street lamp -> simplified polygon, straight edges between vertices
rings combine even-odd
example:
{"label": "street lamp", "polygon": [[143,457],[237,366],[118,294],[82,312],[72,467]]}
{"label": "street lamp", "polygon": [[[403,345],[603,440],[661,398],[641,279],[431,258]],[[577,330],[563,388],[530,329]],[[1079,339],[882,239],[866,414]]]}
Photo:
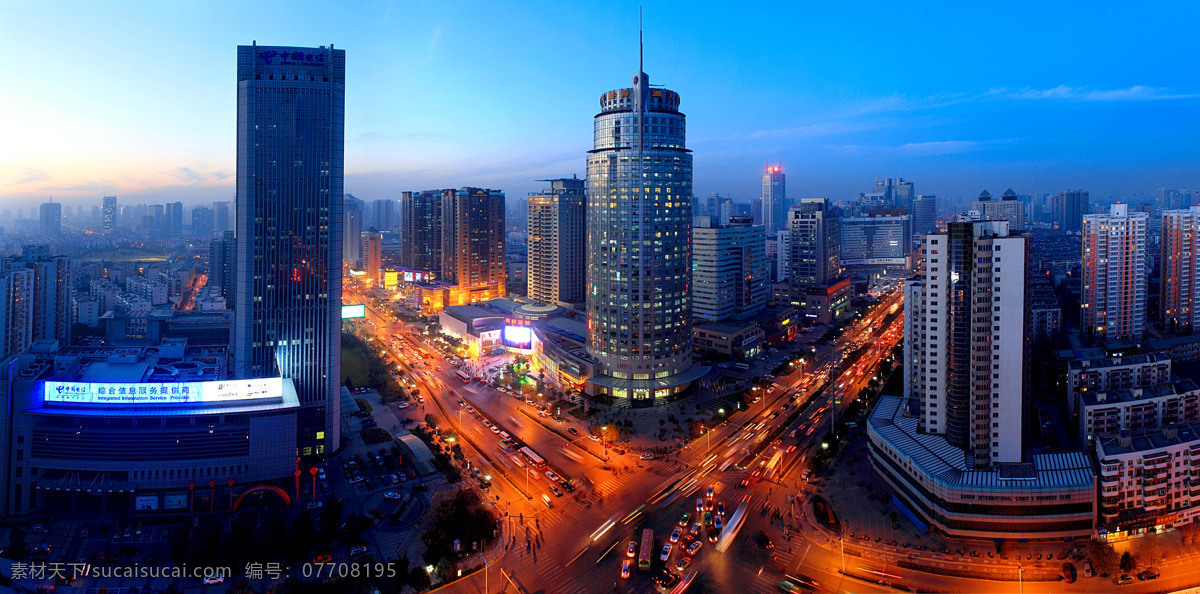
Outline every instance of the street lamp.
{"label": "street lamp", "polygon": [[606,433],[607,427],[605,424],[601,429],[602,444],[602,448],[604,453],[606,464],[608,460],[608,454],[606,442]]}

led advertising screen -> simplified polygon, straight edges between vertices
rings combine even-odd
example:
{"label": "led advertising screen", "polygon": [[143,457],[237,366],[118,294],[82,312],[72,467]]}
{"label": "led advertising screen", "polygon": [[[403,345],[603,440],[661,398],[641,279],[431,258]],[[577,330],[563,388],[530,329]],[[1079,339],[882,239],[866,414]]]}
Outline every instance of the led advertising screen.
{"label": "led advertising screen", "polygon": [[351,319],[364,318],[366,315],[365,304],[348,304],[342,306],[342,310],[341,315],[342,319]]}
{"label": "led advertising screen", "polygon": [[48,381],[44,383],[44,401],[49,404],[81,405],[160,405],[220,403],[262,399],[277,399],[282,397],[283,386],[281,378],[253,379],[199,382],[142,383],[74,382]]}
{"label": "led advertising screen", "polygon": [[522,326],[506,325],[504,328],[502,341],[505,346],[522,349],[531,349],[533,332],[531,327],[527,326]]}

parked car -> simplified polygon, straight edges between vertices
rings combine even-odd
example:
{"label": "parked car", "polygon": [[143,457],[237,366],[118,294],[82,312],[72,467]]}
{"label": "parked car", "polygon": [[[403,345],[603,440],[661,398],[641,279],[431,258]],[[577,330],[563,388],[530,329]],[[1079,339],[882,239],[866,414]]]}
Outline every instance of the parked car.
{"label": "parked car", "polygon": [[320,501],[311,501],[306,504],[306,510],[314,510],[319,509],[323,507],[323,503]]}
{"label": "parked car", "polygon": [[1157,571],[1151,569],[1147,569],[1137,574],[1137,579],[1144,581],[1152,580],[1161,576]]}
{"label": "parked car", "polygon": [[356,556],[367,552],[367,548],[365,545],[354,545],[350,550],[351,556]]}
{"label": "parked car", "polygon": [[400,493],[393,491],[389,491],[384,494],[384,498],[391,500],[398,500],[402,499],[402,495]]}
{"label": "parked car", "polygon": [[672,544],[668,544],[670,543],[664,545],[661,551],[660,556],[660,561],[667,561],[670,556],[672,549]]}
{"label": "parked car", "polygon": [[653,460],[655,455],[648,453],[644,454],[643,453],[640,457],[641,460]]}

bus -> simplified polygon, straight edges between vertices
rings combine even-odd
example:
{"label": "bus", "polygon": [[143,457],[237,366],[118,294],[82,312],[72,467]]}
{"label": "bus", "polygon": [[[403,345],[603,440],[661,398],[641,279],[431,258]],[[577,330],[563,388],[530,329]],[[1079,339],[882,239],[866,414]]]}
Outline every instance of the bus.
{"label": "bus", "polygon": [[471,383],[474,378],[470,375],[464,371],[459,370],[455,372],[456,376],[465,383]]}
{"label": "bus", "polygon": [[527,461],[534,467],[539,469],[545,467],[545,461],[530,448],[527,446],[521,448],[520,452]]}
{"label": "bus", "polygon": [[640,570],[647,570],[651,569],[652,557],[654,553],[654,533],[652,529],[644,529],[639,550],[638,566]]}

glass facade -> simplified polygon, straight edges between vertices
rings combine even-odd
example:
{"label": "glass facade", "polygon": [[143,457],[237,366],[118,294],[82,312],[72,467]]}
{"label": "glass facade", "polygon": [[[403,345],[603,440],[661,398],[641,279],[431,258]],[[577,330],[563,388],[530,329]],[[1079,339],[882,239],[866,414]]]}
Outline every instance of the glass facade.
{"label": "glass facade", "polygon": [[602,111],[595,118],[595,141],[587,162],[587,192],[589,352],[601,363],[601,373],[619,380],[632,380],[613,394],[638,400],[654,398],[656,389],[669,389],[670,379],[691,367],[691,268],[692,156],[685,146],[685,116],[678,111],[680,95],[667,89],[650,88],[646,73],[640,72],[633,78],[633,87],[611,91],[600,96]]}
{"label": "glass facade", "polygon": [[345,64],[345,50],[254,45],[238,47],[237,191],[237,291],[233,350],[236,373],[241,377],[278,376],[293,379],[301,407],[298,417],[297,454],[320,454],[336,448],[339,442],[340,354]]}

